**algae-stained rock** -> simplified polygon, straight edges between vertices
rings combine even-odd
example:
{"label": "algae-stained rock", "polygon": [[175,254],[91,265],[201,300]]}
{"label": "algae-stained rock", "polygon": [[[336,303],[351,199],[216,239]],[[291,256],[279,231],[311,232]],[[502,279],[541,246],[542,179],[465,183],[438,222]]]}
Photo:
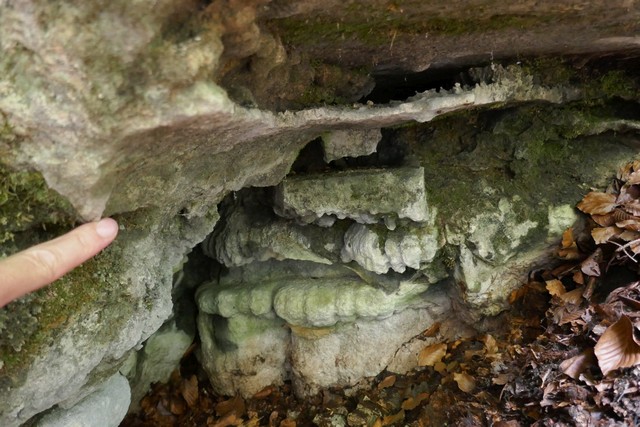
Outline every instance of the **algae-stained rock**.
{"label": "algae-stained rock", "polygon": [[284,216],[295,218],[307,223],[329,218],[350,218],[362,223],[375,223],[383,219],[394,229],[394,219],[407,219],[418,222],[428,221],[430,215],[424,185],[424,168],[412,168],[356,170],[309,176],[290,176],[277,187],[276,202],[277,211]]}
{"label": "algae-stained rock", "polygon": [[449,308],[449,299],[441,289],[432,288],[428,293],[428,307],[420,309],[407,309],[381,320],[369,320],[361,319],[320,334],[308,329],[292,329],[291,358],[294,388],[299,395],[312,395],[327,387],[334,386],[353,386],[363,378],[377,375],[393,362],[394,355],[403,344],[444,317]]}
{"label": "algae-stained rock", "polygon": [[357,129],[352,129],[348,130],[337,130],[323,134],[322,139],[325,161],[327,162],[346,157],[352,157],[365,156],[375,152],[382,135],[380,129],[363,130]]}
{"label": "algae-stained rock", "polygon": [[200,360],[215,390],[221,394],[232,395],[240,393],[247,398],[269,385],[280,385],[288,378],[287,367],[289,332],[281,319],[267,319],[241,315],[225,318],[201,312],[198,317],[197,322],[201,339]]}

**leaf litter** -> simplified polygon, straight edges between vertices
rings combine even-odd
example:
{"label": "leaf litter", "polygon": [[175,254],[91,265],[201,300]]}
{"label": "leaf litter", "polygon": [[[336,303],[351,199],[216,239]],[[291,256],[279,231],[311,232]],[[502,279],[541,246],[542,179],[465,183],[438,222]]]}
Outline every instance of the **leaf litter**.
{"label": "leaf litter", "polygon": [[512,308],[498,317],[501,327],[485,334],[438,343],[440,324],[422,333],[422,339],[432,340],[417,354],[416,369],[404,375],[383,372],[356,390],[328,389],[307,400],[296,399],[289,384],[267,387],[249,399],[215,395],[191,350],[166,384],[155,384],[141,402],[141,411],[127,416],[121,426],[130,427],[153,426],[268,426],[273,427],[328,426],[483,426],[509,427],[530,426],[632,426],[640,424],[640,342],[637,329],[640,325],[640,281],[638,276],[640,253],[640,162],[636,161],[622,167],[606,192],[590,191],[577,206],[586,216],[583,226],[565,230],[557,252],[558,264],[531,273],[527,282],[508,297]]}

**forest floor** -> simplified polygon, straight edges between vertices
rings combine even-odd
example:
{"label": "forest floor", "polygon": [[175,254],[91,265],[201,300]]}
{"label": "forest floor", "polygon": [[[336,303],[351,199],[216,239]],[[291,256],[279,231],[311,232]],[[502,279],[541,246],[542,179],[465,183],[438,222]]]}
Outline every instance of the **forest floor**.
{"label": "forest floor", "polygon": [[[406,375],[382,373],[359,391],[331,389],[305,401],[295,398],[290,385],[266,388],[249,399],[216,395],[198,364],[192,347],[167,384],[156,384],[143,399],[139,413],[127,415],[122,427],[161,426],[264,426],[277,427],[316,426],[504,426],[640,426],[640,341],[636,329],[640,324],[640,284],[636,257],[640,252],[640,161],[624,167],[606,192],[590,192],[577,206],[585,215],[584,227],[566,230],[558,254],[558,264],[532,272],[527,283],[511,294],[509,310],[496,319],[502,327],[468,338],[428,346],[418,355],[419,368]],[[436,325],[425,333],[425,337],[437,333]]]}

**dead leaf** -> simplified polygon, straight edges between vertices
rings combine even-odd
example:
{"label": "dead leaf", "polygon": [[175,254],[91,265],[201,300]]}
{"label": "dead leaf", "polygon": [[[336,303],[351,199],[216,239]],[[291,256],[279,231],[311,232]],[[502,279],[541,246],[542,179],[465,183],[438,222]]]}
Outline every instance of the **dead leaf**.
{"label": "dead leaf", "polygon": [[634,216],[640,216],[640,200],[634,200],[623,204],[622,207],[626,212]]}
{"label": "dead leaf", "polygon": [[582,272],[583,271],[578,270],[576,271],[575,271],[572,277],[572,279],[575,283],[580,285],[584,285],[584,276]]}
{"label": "dead leaf", "polygon": [[637,171],[640,170],[640,160],[636,160],[626,164],[619,169],[616,176],[619,180],[624,181],[634,181],[629,177]]}
{"label": "dead leaf", "polygon": [[418,357],[418,366],[433,366],[437,363],[442,361],[442,358],[446,355],[447,347],[447,343],[437,343],[424,348],[420,353]]}
{"label": "dead leaf", "polygon": [[599,263],[602,259],[602,248],[597,248],[592,254],[581,263],[580,267],[582,272],[588,276],[599,277],[601,273],[600,270]]}
{"label": "dead leaf", "polygon": [[594,366],[596,361],[593,349],[587,349],[581,353],[571,358],[567,359],[560,364],[560,368],[565,374],[574,379],[579,379],[580,374],[592,366]]}
{"label": "dead leaf", "polygon": [[474,390],[476,385],[475,380],[472,376],[464,372],[459,373],[454,373],[453,376],[454,381],[457,383],[459,389],[464,392],[470,393]]}
{"label": "dead leaf", "polygon": [[591,215],[591,219],[597,224],[602,227],[607,227],[613,225],[616,221],[614,213],[608,213],[610,214],[602,215]]}
{"label": "dead leaf", "polygon": [[559,298],[566,303],[568,303],[578,305],[582,301],[583,297],[584,288],[580,287],[565,293],[561,295],[559,295]]}
{"label": "dead leaf", "polygon": [[616,237],[620,235],[623,231],[623,230],[615,226],[609,226],[607,227],[603,227],[595,228],[591,230],[591,234],[596,244],[603,244],[609,241],[612,237]]}
{"label": "dead leaf", "polygon": [[218,403],[215,408],[216,414],[219,416],[224,416],[230,413],[234,413],[239,417],[245,414],[246,409],[244,399],[238,395],[228,400]]}
{"label": "dead leaf", "polygon": [[207,427],[221,427],[238,426],[242,424],[243,422],[242,418],[240,418],[234,413],[229,413],[216,422],[211,418],[207,420]]}
{"label": "dead leaf", "polygon": [[610,372],[619,368],[635,366],[640,363],[640,345],[634,340],[633,324],[627,316],[623,315],[617,322],[607,328],[595,345],[594,352],[603,375],[607,376]]}
{"label": "dead leaf", "polygon": [[553,280],[549,280],[545,281],[546,285],[546,288],[551,296],[558,296],[562,295],[567,292],[564,286],[560,280],[556,279],[551,279]]}
{"label": "dead leaf", "polygon": [[287,418],[280,422],[280,427],[296,427],[297,423],[295,422],[297,421]]}
{"label": "dead leaf", "polygon": [[196,375],[192,375],[188,380],[186,379],[182,380],[180,389],[182,396],[186,402],[189,407],[193,409],[196,405],[198,400],[198,395],[199,391],[198,386],[198,380]]}
{"label": "dead leaf", "polygon": [[616,195],[607,193],[597,192],[589,192],[577,206],[578,209],[588,214],[592,214],[603,215],[612,212],[616,207]]}
{"label": "dead leaf", "polygon": [[487,355],[492,355],[498,353],[498,348],[497,343],[495,339],[492,335],[488,334],[483,337],[483,339]]}
{"label": "dead leaf", "polygon": [[633,219],[629,219],[627,220],[621,221],[616,223],[616,226],[620,228],[633,231],[640,231],[640,222],[637,221],[639,220]]}
{"label": "dead leaf", "polygon": [[573,229],[574,228],[570,227],[563,232],[561,246],[564,249],[568,248],[573,247],[575,246],[575,242],[573,234]]}
{"label": "dead leaf", "polygon": [[402,402],[401,408],[406,411],[410,411],[414,409],[423,401],[429,398],[430,394],[424,392],[419,394],[414,397],[409,397]]}
{"label": "dead leaf", "polygon": [[441,322],[437,322],[430,326],[427,330],[426,330],[421,333],[425,337],[432,337],[436,336],[439,331],[441,326]]}
{"label": "dead leaf", "polygon": [[395,375],[391,375],[386,377],[377,385],[378,390],[381,390],[385,388],[391,387],[395,384],[396,380],[396,376]]}
{"label": "dead leaf", "polygon": [[253,398],[259,400],[264,399],[269,396],[278,389],[274,386],[267,386],[253,395]]}
{"label": "dead leaf", "polygon": [[404,420],[405,416],[405,411],[401,409],[398,413],[391,415],[390,415],[383,417],[382,422],[382,426],[388,426],[401,423]]}

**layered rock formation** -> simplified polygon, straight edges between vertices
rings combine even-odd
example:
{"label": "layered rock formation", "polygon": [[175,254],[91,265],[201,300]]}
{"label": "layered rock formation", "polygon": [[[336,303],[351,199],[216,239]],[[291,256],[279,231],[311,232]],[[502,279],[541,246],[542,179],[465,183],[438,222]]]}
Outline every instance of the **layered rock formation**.
{"label": "layered rock formation", "polygon": [[[634,76],[622,72],[636,61],[637,8],[629,3],[538,2],[536,11],[525,1],[506,6],[492,2],[407,2],[225,1],[89,2],[0,1],[0,254],[6,255],[67,230],[79,221],[112,214],[121,222],[121,235],[111,248],[49,288],[0,309],[0,425],[16,426],[56,406],[55,419],[67,419],[58,412],[111,394],[127,395],[116,371],[126,372],[138,397],[148,380],[154,358],[144,354],[163,340],[146,340],[172,317],[183,330],[192,327],[190,289],[202,284],[199,320],[206,365],[220,390],[249,393],[261,385],[293,378],[300,393],[312,393],[328,384],[350,385],[389,366],[405,367],[411,358],[397,349],[441,316],[475,318],[501,310],[506,296],[531,266],[543,261],[563,228],[574,220],[572,206],[590,186],[602,186],[618,165],[636,155],[638,95]],[[255,217],[225,201],[218,229],[218,206],[229,195],[244,188],[279,185],[277,201]],[[213,268],[195,276],[185,256],[213,231],[217,242],[211,249]],[[374,187],[339,200],[345,175],[369,182]],[[521,54],[553,54],[570,53],[570,62],[530,61],[520,65]],[[306,200],[287,192],[297,182],[317,183]],[[312,141],[326,148],[311,161],[301,161],[300,151]],[[511,66],[464,70],[501,58]],[[187,342],[190,335],[166,326],[163,332]],[[222,263],[230,268],[213,282],[207,276]],[[449,311],[450,297],[462,301],[463,313]],[[228,303],[205,305],[206,294]],[[400,205],[384,205],[396,195],[405,197]],[[113,414],[120,414],[121,402],[114,400]],[[360,210],[356,197],[370,205]],[[376,194],[385,196],[373,208]]]}

